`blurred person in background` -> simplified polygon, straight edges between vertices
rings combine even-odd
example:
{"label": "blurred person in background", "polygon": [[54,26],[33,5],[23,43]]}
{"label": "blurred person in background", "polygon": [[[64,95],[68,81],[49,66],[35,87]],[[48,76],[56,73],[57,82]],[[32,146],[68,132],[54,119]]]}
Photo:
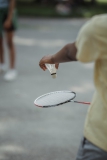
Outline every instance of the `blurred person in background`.
{"label": "blurred person in background", "polygon": [[56,6],[56,9],[57,13],[58,13],[62,15],[67,15],[71,13],[72,12],[72,8],[73,0],[59,0],[59,2]]}
{"label": "blurred person in background", "polygon": [[6,71],[6,67],[7,69],[4,58],[4,54],[3,37],[3,31],[5,31],[6,40],[9,53],[9,62],[10,62],[8,71],[6,72],[4,76],[4,80],[10,81],[16,79],[17,75],[17,72],[15,68],[15,48],[13,40],[14,34],[15,29],[16,31],[17,26],[17,22],[15,6],[15,0],[0,0],[0,72],[2,72]]}

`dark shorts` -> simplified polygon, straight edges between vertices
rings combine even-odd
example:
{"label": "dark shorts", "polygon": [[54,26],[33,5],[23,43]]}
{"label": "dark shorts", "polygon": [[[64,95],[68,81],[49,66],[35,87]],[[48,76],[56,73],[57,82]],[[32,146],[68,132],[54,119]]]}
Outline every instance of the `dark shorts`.
{"label": "dark shorts", "polygon": [[6,29],[5,30],[3,26],[6,19],[7,19],[8,13],[8,9],[6,8],[0,8],[0,35],[2,35],[3,31],[4,30],[8,32],[11,31],[15,31],[17,28],[17,12],[15,9],[14,11],[12,19],[12,22],[10,28]]}
{"label": "dark shorts", "polygon": [[77,156],[76,160],[107,160],[107,152],[99,148],[90,142],[85,138],[82,138],[82,139],[79,150]]}

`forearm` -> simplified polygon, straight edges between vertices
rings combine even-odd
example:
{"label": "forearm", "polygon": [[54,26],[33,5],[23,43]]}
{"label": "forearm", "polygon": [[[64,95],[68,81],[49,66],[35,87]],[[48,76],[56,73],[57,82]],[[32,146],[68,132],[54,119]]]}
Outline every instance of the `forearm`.
{"label": "forearm", "polygon": [[14,11],[15,5],[15,0],[10,0],[9,3],[8,16],[7,18],[10,20],[12,20],[12,16]]}
{"label": "forearm", "polygon": [[56,68],[58,68],[58,64],[61,63],[73,61],[77,61],[76,57],[77,49],[75,45],[75,41],[74,43],[71,43],[64,46],[60,51],[53,55],[44,56],[41,60],[40,59],[39,66],[45,71],[47,69],[45,65],[47,63],[51,64],[55,64],[56,66]]}
{"label": "forearm", "polygon": [[58,52],[52,56],[52,59],[53,63],[61,63],[73,61],[77,61],[76,56],[77,50],[75,45],[75,41],[74,43],[71,43],[66,45]]}

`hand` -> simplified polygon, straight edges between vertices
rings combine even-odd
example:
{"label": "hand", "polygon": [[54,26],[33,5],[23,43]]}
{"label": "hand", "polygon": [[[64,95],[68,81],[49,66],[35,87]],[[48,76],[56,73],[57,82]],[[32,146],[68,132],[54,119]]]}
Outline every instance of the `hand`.
{"label": "hand", "polygon": [[[47,69],[45,65],[46,63],[50,64],[54,64],[53,56],[51,55],[47,55],[49,56],[45,56],[40,60],[39,65],[41,68],[42,69],[45,71]],[[58,70],[59,65],[57,62],[55,65],[55,66]]]}
{"label": "hand", "polygon": [[57,70],[59,67],[59,63],[56,63],[55,66]]}
{"label": "hand", "polygon": [[5,29],[9,29],[11,26],[11,20],[7,19],[4,23],[4,27]]}

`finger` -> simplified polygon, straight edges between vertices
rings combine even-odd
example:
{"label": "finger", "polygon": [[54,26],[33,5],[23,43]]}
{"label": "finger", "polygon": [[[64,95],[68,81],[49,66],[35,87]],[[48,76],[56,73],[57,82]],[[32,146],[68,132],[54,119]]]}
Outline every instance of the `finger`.
{"label": "finger", "polygon": [[45,71],[47,69],[45,65],[46,64],[42,64],[40,63],[39,65],[41,69],[43,69]]}
{"label": "finger", "polygon": [[46,56],[45,56],[40,60],[39,65],[41,68],[41,69],[46,70],[47,68],[45,64],[46,62]]}
{"label": "finger", "polygon": [[59,63],[55,64],[56,69],[60,68],[59,67]]}

